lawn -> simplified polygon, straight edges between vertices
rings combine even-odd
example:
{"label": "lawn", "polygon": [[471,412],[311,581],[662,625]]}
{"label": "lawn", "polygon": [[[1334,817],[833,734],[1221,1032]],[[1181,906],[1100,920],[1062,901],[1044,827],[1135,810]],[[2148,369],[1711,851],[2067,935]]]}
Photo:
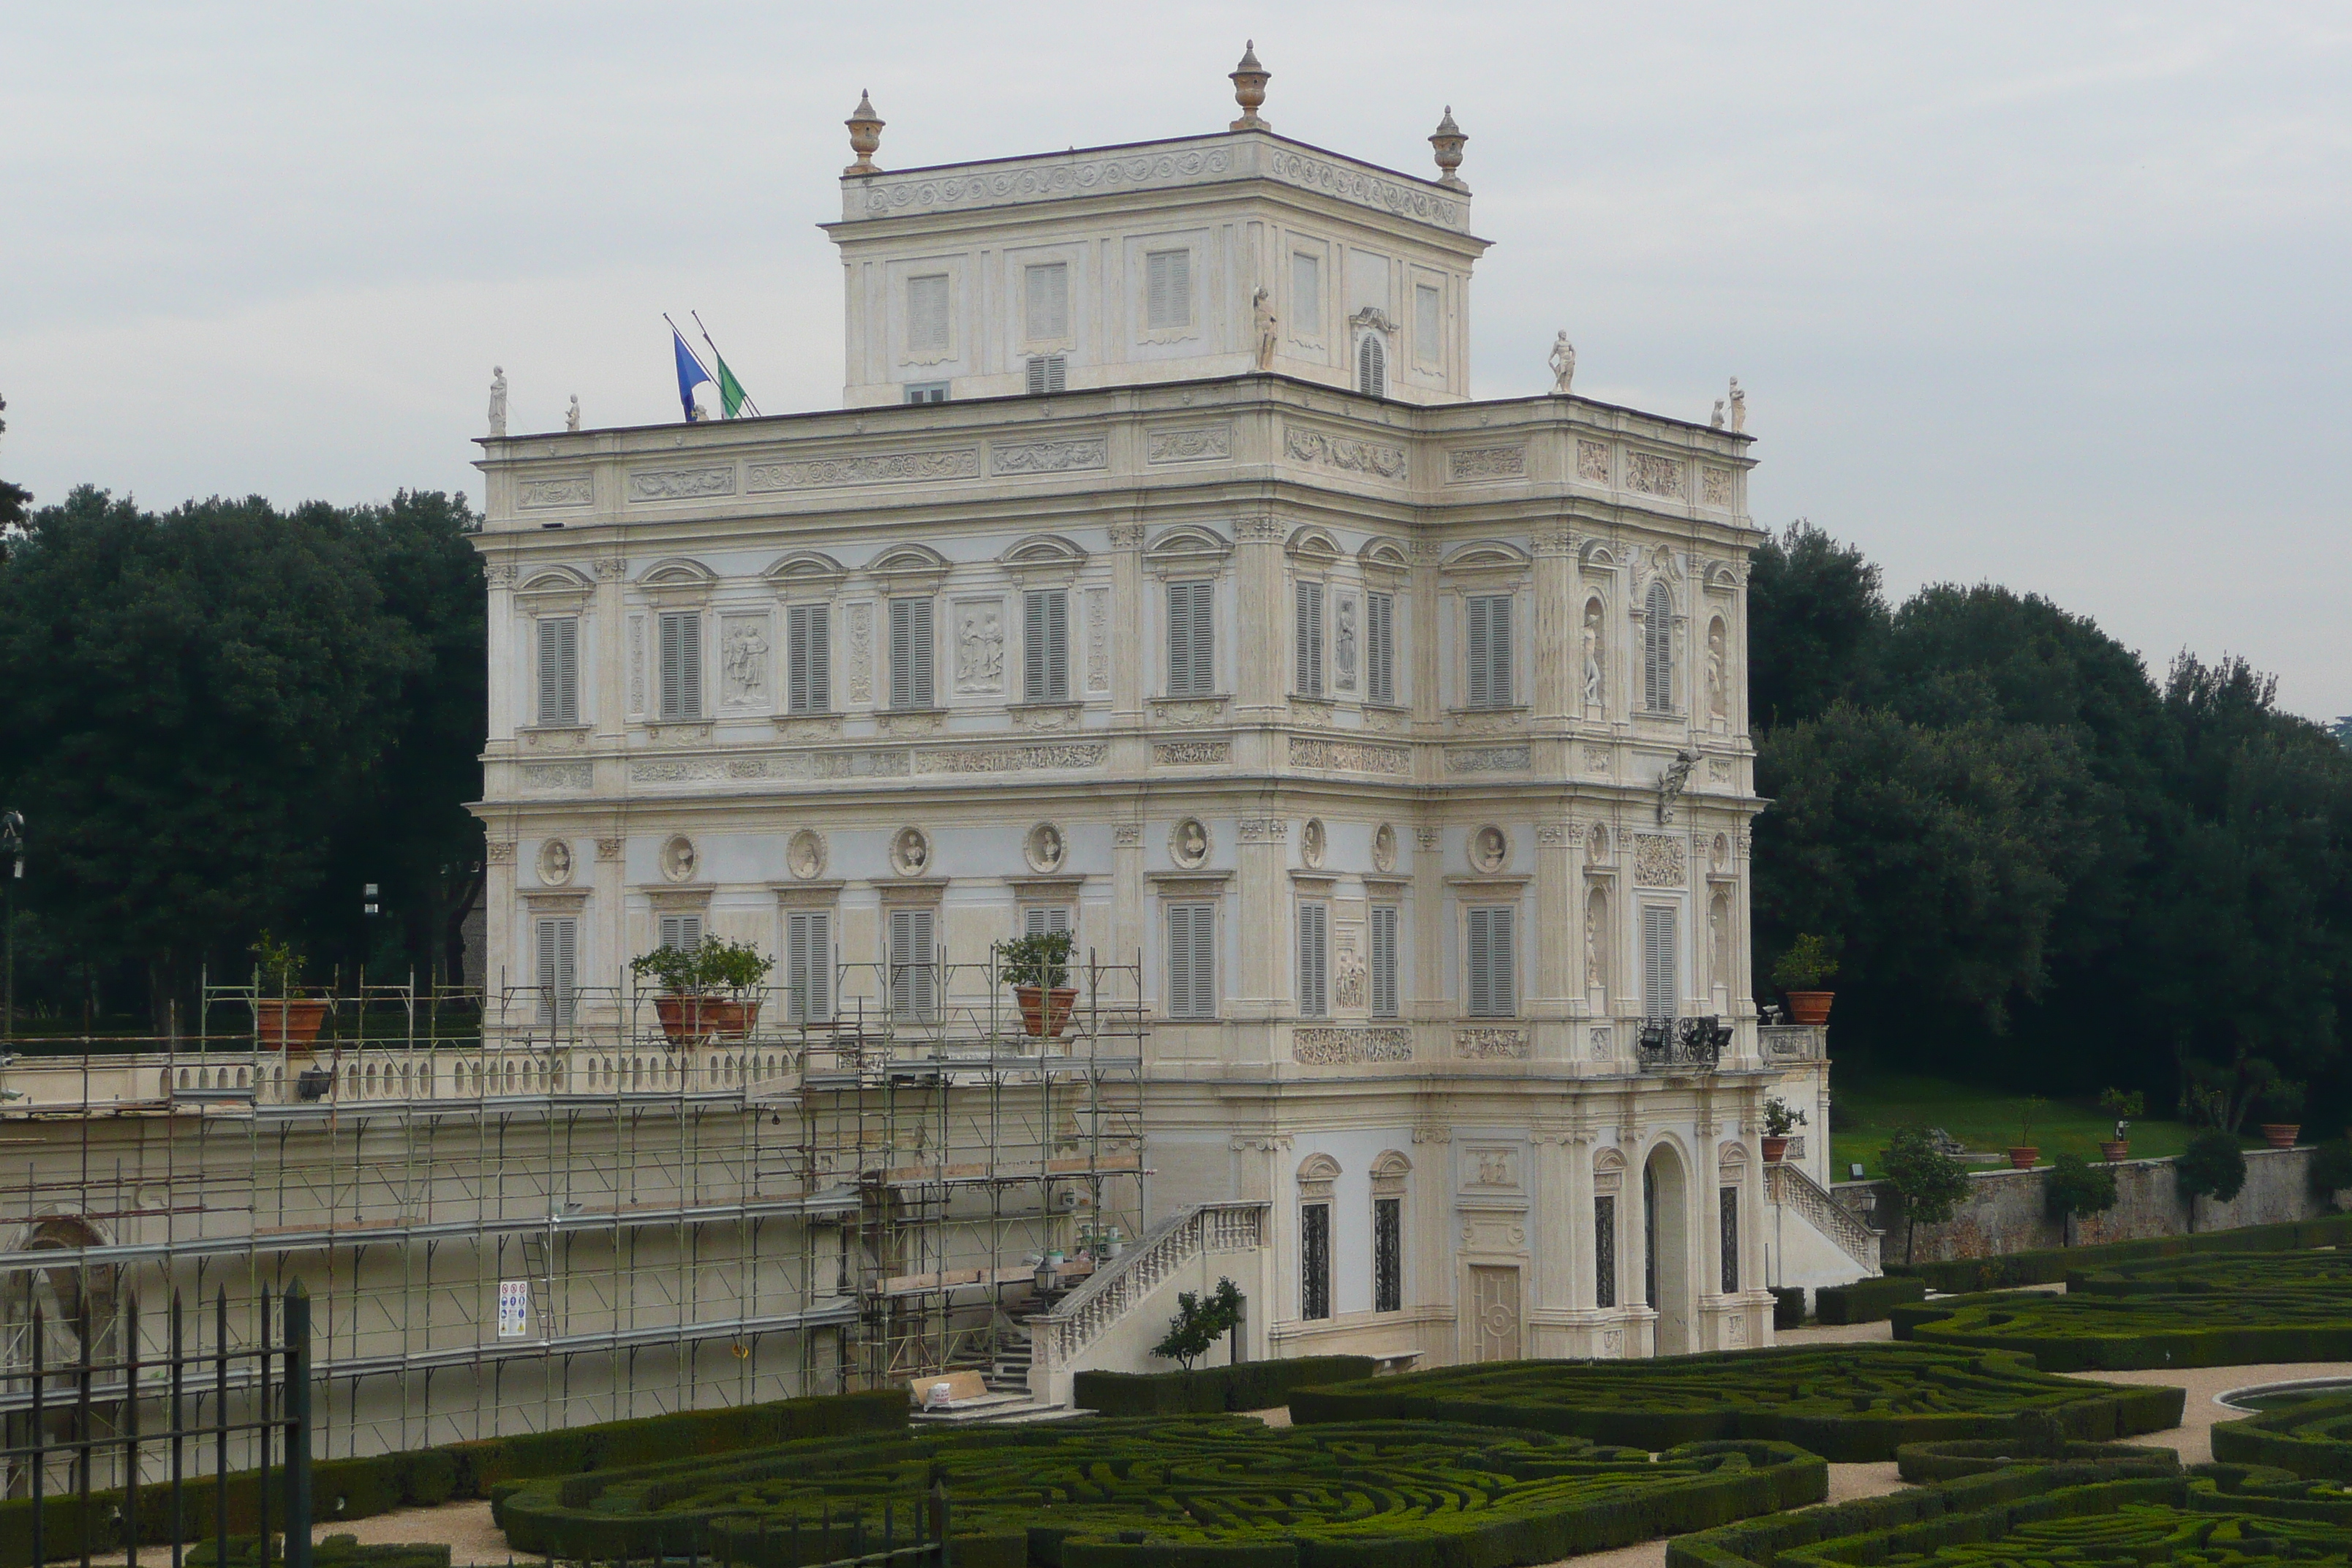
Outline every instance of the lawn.
{"label": "lawn", "polygon": [[[1883,1175],[1882,1151],[1895,1130],[1907,1124],[1939,1127],[1974,1151],[2000,1154],[2020,1141],[2020,1121],[2028,1097],[1924,1076],[1875,1075],[1833,1079],[1832,1175],[1850,1180],[1850,1164],[1861,1162],[1869,1176]],[[2045,1165],[2059,1152],[2072,1152],[2097,1161],[2099,1142],[2111,1135],[2114,1120],[2087,1098],[2077,1100],[2048,1100],[2035,1111],[2031,1139]],[[2173,1157],[2183,1151],[2190,1131],[2183,1122],[2149,1116],[2134,1120],[2129,1133],[2131,1158]],[[1976,1168],[2006,1169],[2006,1159]]]}

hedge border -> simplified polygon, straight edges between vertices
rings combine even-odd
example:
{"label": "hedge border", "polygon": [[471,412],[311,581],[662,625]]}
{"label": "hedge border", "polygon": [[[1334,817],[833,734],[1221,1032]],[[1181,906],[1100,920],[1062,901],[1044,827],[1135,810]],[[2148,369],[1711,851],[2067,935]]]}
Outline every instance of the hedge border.
{"label": "hedge border", "polygon": [[[2347,1304],[2342,1320],[2331,1322],[2249,1322],[2238,1324],[2186,1324],[2131,1331],[2032,1333],[1971,1331],[1965,1320],[1971,1313],[1987,1310],[2056,1312],[2084,1311],[2083,1327],[2088,1331],[2100,1326],[2088,1309],[2045,1306],[2070,1299],[1982,1292],[1904,1306],[1893,1312],[1895,1340],[1941,1348],[1999,1351],[2029,1355],[2042,1370],[2056,1373],[2178,1369],[2352,1359],[2352,1304]],[[2162,1296],[2089,1297],[2095,1302],[2160,1310]],[[2238,1299],[2256,1313],[2264,1297],[2257,1292]]]}
{"label": "hedge border", "polygon": [[2352,1420],[2352,1394],[2318,1396],[2279,1410],[2257,1413],[2242,1419],[2215,1424],[2210,1435],[2215,1461],[2275,1468],[2303,1478],[2341,1482],[2352,1481],[2352,1439],[2300,1436],[2292,1428],[2331,1420]]}
{"label": "hedge border", "polygon": [[1773,1300],[1773,1322],[1776,1331],[1801,1327],[1806,1315],[1806,1293],[1803,1288],[1786,1288],[1769,1287]]}
{"label": "hedge border", "polygon": [[1158,1415],[1217,1414],[1261,1410],[1285,1405],[1295,1389],[1321,1384],[1352,1382],[1372,1377],[1378,1364],[1374,1357],[1357,1355],[1328,1355],[1246,1363],[1197,1370],[1139,1373],[1087,1371],[1076,1373],[1073,1383],[1073,1405],[1111,1417]]}
{"label": "hedge border", "polygon": [[1821,1287],[1815,1293],[1814,1310],[1817,1321],[1825,1325],[1851,1325],[1885,1320],[1895,1306],[1924,1300],[1927,1289],[1927,1281],[1916,1278],[1879,1276],[1840,1286]]}
{"label": "hedge border", "polygon": [[1919,1278],[1937,1292],[1958,1293],[2064,1281],[2070,1270],[2094,1268],[2103,1265],[2204,1253],[2287,1251],[2352,1242],[2352,1213],[2262,1226],[2069,1248],[2034,1250],[1991,1257],[1916,1264],[1888,1264],[1884,1269],[1886,1276]]}
{"label": "hedge border", "polygon": [[[345,1459],[313,1460],[314,1516],[320,1523],[364,1518],[398,1509],[485,1498],[502,1483],[686,1455],[709,1455],[804,1437],[905,1428],[908,1404],[903,1389],[889,1389],[686,1412]],[[0,1568],[27,1568],[31,1562],[31,1499],[0,1500]],[[192,1542],[216,1535],[215,1476],[186,1477],[181,1504],[184,1538]],[[79,1494],[43,1499],[45,1542],[56,1559],[68,1542],[79,1556],[82,1514]],[[143,1548],[169,1546],[173,1499],[168,1483],[149,1482],[139,1489],[140,1539]],[[226,1506],[229,1531],[250,1535],[259,1524],[257,1471],[230,1474]],[[93,1552],[120,1550],[120,1489],[89,1494],[90,1542]],[[272,1470],[268,1505],[273,1517],[280,1511],[280,1470]]]}

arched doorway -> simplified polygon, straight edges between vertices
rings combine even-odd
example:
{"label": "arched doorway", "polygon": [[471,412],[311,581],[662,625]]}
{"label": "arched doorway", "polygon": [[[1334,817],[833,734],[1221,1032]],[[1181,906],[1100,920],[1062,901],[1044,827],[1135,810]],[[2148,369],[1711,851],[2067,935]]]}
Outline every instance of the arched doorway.
{"label": "arched doorway", "polygon": [[1651,1152],[1643,1169],[1645,1295],[1647,1302],[1657,1311],[1655,1353],[1662,1355],[1687,1353],[1695,1349],[1689,1267],[1688,1184],[1683,1163],[1672,1148],[1662,1144]]}

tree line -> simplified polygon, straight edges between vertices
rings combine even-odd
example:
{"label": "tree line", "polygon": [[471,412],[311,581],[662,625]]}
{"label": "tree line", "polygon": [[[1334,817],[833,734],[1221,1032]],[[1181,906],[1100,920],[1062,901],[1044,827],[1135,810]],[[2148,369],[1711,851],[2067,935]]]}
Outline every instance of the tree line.
{"label": "tree line", "polygon": [[2176,657],[2161,679],[2089,619],[2003,587],[1934,584],[1892,608],[1863,552],[1801,522],[1759,550],[1750,577],[1750,704],[1759,792],[1773,802],[1755,824],[1754,923],[1759,975],[1802,933],[1823,936],[1839,951],[1834,1044],[1842,1060],[2079,1094],[2118,1086],[2230,1130],[2255,1120],[2304,1121],[2299,1097],[2312,1096],[2315,1122],[2352,1110],[2340,1028],[2352,978],[2352,753],[2326,728],[2277,709],[2274,680],[2236,658]]}

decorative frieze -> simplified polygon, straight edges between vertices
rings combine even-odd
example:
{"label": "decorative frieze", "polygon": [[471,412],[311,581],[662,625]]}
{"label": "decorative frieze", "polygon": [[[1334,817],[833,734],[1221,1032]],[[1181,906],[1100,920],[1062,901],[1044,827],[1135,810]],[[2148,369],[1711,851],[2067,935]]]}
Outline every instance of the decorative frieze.
{"label": "decorative frieze", "polygon": [[907,210],[930,212],[1028,200],[1044,200],[1102,191],[1125,191],[1223,175],[1233,168],[1233,150],[1222,146],[1164,153],[1147,153],[1045,163],[1037,161],[1019,169],[932,175],[911,178],[868,177],[864,183],[863,205],[869,216]]}
{"label": "decorative frieze", "polygon": [[1111,524],[1106,530],[1108,542],[1114,550],[1139,549],[1143,543],[1145,531],[1141,524]]}
{"label": "decorative frieze", "polygon": [[1223,721],[1227,702],[1223,699],[1161,699],[1152,700],[1151,708],[1154,723],[1164,726],[1187,729],[1214,725]]}
{"label": "decorative frieze", "polygon": [[1605,442],[1580,438],[1577,443],[1577,473],[1580,480],[1605,486],[1611,484],[1610,446]]}
{"label": "decorative frieze", "polygon": [[1457,1058],[1477,1060],[1526,1059],[1529,1052],[1529,1038],[1525,1029],[1501,1026],[1462,1026],[1454,1030],[1454,1053]]}
{"label": "decorative frieze", "polygon": [[1702,468],[1702,489],[1704,504],[1713,509],[1728,510],[1732,505],[1733,489],[1731,470],[1724,468],[1706,466]]}
{"label": "decorative frieze", "polygon": [[1146,462],[1151,464],[1184,463],[1224,459],[1232,455],[1232,426],[1226,425],[1156,428],[1146,433]]}
{"label": "decorative frieze", "polygon": [[747,470],[747,489],[753,494],[798,489],[877,483],[956,480],[976,478],[980,472],[978,448],[968,447],[751,464]]}
{"label": "decorative frieze", "polygon": [[848,607],[848,682],[851,701],[861,706],[872,701],[873,651],[872,632],[874,606],[869,603],[857,603]]}
{"label": "decorative frieze", "polygon": [[487,587],[494,590],[513,588],[518,582],[519,567],[511,561],[486,561],[483,569]]}
{"label": "decorative frieze", "polygon": [[1089,589],[1086,595],[1087,636],[1087,690],[1091,693],[1108,693],[1110,689],[1111,664],[1108,649],[1109,594],[1107,589]]}
{"label": "decorative frieze", "polygon": [[1634,450],[1627,452],[1624,488],[1636,493],[1668,499],[1682,499],[1685,493],[1685,464],[1679,459],[1659,454]]}
{"label": "decorative frieze", "polygon": [[1108,467],[1108,438],[1101,436],[1010,444],[990,444],[991,473],[997,475],[1039,474],[1097,469]]}
{"label": "decorative frieze", "polygon": [[1065,743],[923,750],[915,753],[914,771],[919,774],[979,774],[1093,768],[1103,764],[1108,749],[1106,743]]}
{"label": "decorative frieze", "polygon": [[1589,744],[1583,747],[1582,754],[1584,770],[1590,773],[1606,774],[1613,770],[1613,752],[1612,748],[1606,745]]}
{"label": "decorative frieze", "polygon": [[593,498],[593,478],[588,472],[522,479],[518,482],[515,503],[518,510],[525,510],[592,505]]}
{"label": "decorative frieze", "polygon": [[1448,773],[1462,773],[1525,771],[1530,766],[1530,748],[1525,745],[1449,748],[1444,754]]}
{"label": "decorative frieze", "polygon": [[1152,750],[1153,764],[1160,766],[1197,766],[1223,764],[1230,761],[1230,744],[1223,741],[1191,741],[1154,743]]}
{"label": "decorative frieze", "polygon": [[1300,1026],[1292,1031],[1293,1059],[1306,1065],[1343,1065],[1380,1061],[1411,1061],[1413,1057],[1410,1029],[1401,1026],[1345,1027]]}
{"label": "decorative frieze", "polygon": [[1526,473],[1526,447],[1520,445],[1453,449],[1448,454],[1448,482],[1458,483],[1523,478]]}
{"label": "decorative frieze", "polygon": [[1114,847],[1128,847],[1139,846],[1141,839],[1141,826],[1138,824],[1118,824],[1114,826]]}
{"label": "decorative frieze", "polygon": [[1237,541],[1280,543],[1286,536],[1286,527],[1279,519],[1260,516],[1237,520],[1234,526]]}
{"label": "decorative frieze", "polygon": [[1568,824],[1538,824],[1536,830],[1538,845],[1544,847],[1557,847],[1565,846],[1570,841],[1571,830]]}
{"label": "decorative frieze", "polygon": [[1295,461],[1314,464],[1343,472],[1365,474],[1387,479],[1402,481],[1407,477],[1406,453],[1400,447],[1343,437],[1297,426],[1285,426],[1285,453]]}
{"label": "decorative frieze", "polygon": [[1323,770],[1360,772],[1391,776],[1407,776],[1412,769],[1409,748],[1292,736],[1288,743],[1290,766]]}
{"label": "decorative frieze", "polygon": [[1612,1026],[1601,1025],[1591,1027],[1589,1034],[1589,1054],[1591,1060],[1604,1062],[1614,1058],[1614,1030]]}
{"label": "decorative frieze", "polygon": [[585,762],[566,762],[562,763],[532,763],[521,764],[520,782],[526,789],[587,789],[593,786],[593,764]]}
{"label": "decorative frieze", "polygon": [[1410,216],[1444,227],[1460,228],[1467,223],[1467,204],[1444,197],[1424,187],[1381,176],[1364,169],[1349,167],[1310,157],[1284,146],[1274,149],[1266,168],[1275,178],[1340,199],[1390,213]]}
{"label": "decorative frieze", "polygon": [[1236,825],[1237,836],[1241,843],[1286,842],[1288,823],[1285,818],[1241,818]]}
{"label": "decorative frieze", "polygon": [[1685,845],[1680,837],[1663,835],[1635,834],[1633,848],[1634,880],[1637,887],[1662,889],[1685,887],[1687,881]]}
{"label": "decorative frieze", "polygon": [[612,863],[621,861],[624,858],[625,844],[625,838],[615,837],[596,838],[596,858],[599,862]]}
{"label": "decorative frieze", "polygon": [[734,495],[737,477],[732,464],[722,467],[633,471],[628,477],[628,497],[633,501],[680,500]]}
{"label": "decorative frieze", "polygon": [[509,839],[490,839],[486,844],[486,860],[490,865],[509,865],[515,862],[517,847],[516,840]]}

